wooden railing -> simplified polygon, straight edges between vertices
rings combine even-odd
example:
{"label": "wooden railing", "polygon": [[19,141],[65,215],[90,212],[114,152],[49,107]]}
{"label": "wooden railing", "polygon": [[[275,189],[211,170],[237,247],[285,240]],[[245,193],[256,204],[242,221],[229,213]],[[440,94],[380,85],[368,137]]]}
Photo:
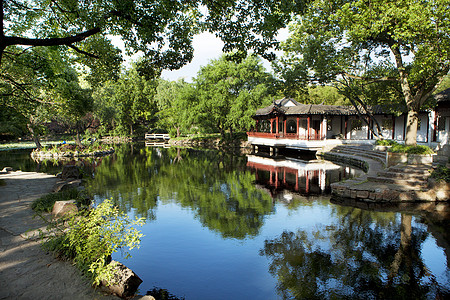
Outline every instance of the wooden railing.
{"label": "wooden railing", "polygon": [[145,134],[145,139],[159,139],[166,140],[170,139],[170,138],[169,134],[147,134],[149,133]]}
{"label": "wooden railing", "polygon": [[277,134],[273,133],[257,132],[247,132],[248,137],[264,138],[279,139],[289,139],[308,140],[322,140],[325,138],[320,136],[320,134],[315,134],[313,133],[309,135],[309,139],[307,135],[300,135],[296,133],[289,133],[283,134],[281,133]]}

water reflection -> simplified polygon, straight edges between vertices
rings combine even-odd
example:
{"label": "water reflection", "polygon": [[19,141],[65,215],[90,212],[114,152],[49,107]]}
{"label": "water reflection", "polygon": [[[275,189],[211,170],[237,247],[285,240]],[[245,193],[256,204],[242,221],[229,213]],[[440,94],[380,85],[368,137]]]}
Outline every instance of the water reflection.
{"label": "water reflection", "polygon": [[278,279],[277,292],[284,299],[364,298],[373,299],[443,299],[450,296],[448,288],[448,278],[438,280],[425,263],[421,251],[428,234],[424,226],[413,222],[413,216],[402,213],[399,219],[395,213],[384,213],[337,206],[334,210],[333,219],[338,220],[333,225],[319,226],[313,231],[298,230],[294,231],[285,231],[278,237],[266,240],[260,254],[270,259],[270,273]]}
{"label": "water reflection", "polygon": [[[124,145],[116,147],[116,154],[104,158],[86,171],[91,175],[86,183],[87,190],[95,196],[96,202],[111,197],[119,207],[130,214],[148,217],[148,222],[142,229],[145,235],[140,249],[133,252],[133,258],[123,262],[143,279],[141,291],[149,291],[155,286],[164,287],[178,297],[189,299],[248,299],[381,298],[444,298],[450,296],[446,287],[450,286],[449,257],[448,205],[423,203],[407,207],[402,204],[392,207],[361,203],[330,201],[327,193],[330,183],[355,174],[355,170],[325,162],[304,163],[297,160],[277,160],[248,156],[238,156],[216,151],[148,148]],[[28,161],[21,164],[36,168],[28,155]],[[167,291],[160,290],[162,296],[167,297]]]}
{"label": "water reflection", "polygon": [[306,161],[298,159],[286,157],[279,159],[256,155],[247,155],[248,160],[247,165],[254,173],[256,183],[267,189],[273,197],[280,198],[280,194],[284,200],[288,200],[292,198],[293,194],[306,195],[314,195],[329,194],[331,190],[330,185],[331,183],[358,176],[363,172],[355,168],[345,167],[323,160],[312,160]]}
{"label": "water reflection", "polygon": [[89,191],[96,195],[97,199],[112,198],[123,209],[151,219],[155,218],[155,211],[158,201],[165,203],[174,201],[183,207],[191,209],[203,225],[219,233],[224,237],[243,238],[256,235],[263,223],[264,216],[271,213],[273,209],[271,196],[253,186],[254,178],[251,173],[243,168],[242,161],[246,158],[215,151],[202,152],[184,149],[160,149],[142,148],[132,156],[122,155],[121,151],[127,151],[123,148],[117,150],[117,154],[96,169],[96,175],[89,183]]}

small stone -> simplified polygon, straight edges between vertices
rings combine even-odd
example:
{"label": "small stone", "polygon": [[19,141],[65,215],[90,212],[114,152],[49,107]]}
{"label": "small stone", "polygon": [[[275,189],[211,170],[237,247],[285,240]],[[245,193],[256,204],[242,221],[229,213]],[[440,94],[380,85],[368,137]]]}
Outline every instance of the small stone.
{"label": "small stone", "polygon": [[65,201],[56,201],[53,207],[52,211],[52,215],[57,218],[70,215],[76,214],[78,211],[75,200],[69,200]]}

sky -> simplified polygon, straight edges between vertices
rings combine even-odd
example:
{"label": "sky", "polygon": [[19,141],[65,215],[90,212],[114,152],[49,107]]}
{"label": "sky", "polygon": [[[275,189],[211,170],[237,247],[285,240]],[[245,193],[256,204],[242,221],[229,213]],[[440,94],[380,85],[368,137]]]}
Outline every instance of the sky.
{"label": "sky", "polygon": [[[201,67],[207,65],[212,59],[216,59],[220,57],[222,53],[223,42],[212,34],[208,32],[204,32],[195,36],[193,40],[194,54],[192,62],[177,70],[171,71],[165,69],[162,73],[162,78],[173,81],[179,79],[183,79],[188,82],[192,82],[192,78],[196,76]],[[288,29],[283,29],[279,31],[278,38],[280,41],[286,39],[288,35]],[[123,51],[124,47],[123,42],[117,38],[112,38],[112,43]],[[131,57],[125,56],[126,63],[135,60],[140,56],[136,54]],[[266,60],[263,59],[263,66],[269,71],[271,71],[270,63]],[[278,56],[282,52],[276,52]]]}

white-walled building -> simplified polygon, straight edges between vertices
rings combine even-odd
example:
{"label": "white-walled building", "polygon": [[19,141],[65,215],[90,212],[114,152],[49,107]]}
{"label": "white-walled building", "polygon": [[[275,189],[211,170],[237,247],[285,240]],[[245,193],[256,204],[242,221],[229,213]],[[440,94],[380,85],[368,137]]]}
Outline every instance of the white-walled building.
{"label": "white-walled building", "polygon": [[[304,149],[317,150],[327,145],[351,143],[374,143],[376,138],[369,128],[373,128],[374,132],[378,132],[375,122],[366,115],[359,115],[354,107],[350,106],[317,105],[313,104],[302,104],[292,99],[285,98],[277,101],[267,107],[257,110],[254,117],[256,121],[256,129],[248,133],[248,141],[255,146],[266,146],[278,148],[282,147],[296,149]],[[417,143],[429,145],[434,148],[439,148],[449,143],[450,121],[450,88],[443,92],[435,95],[437,104],[434,110],[424,111],[419,114],[419,124],[417,134]],[[380,135],[385,139],[391,139],[400,142],[404,141],[406,132],[406,113],[399,116],[383,112],[380,107],[371,107],[371,112],[381,129]]]}

